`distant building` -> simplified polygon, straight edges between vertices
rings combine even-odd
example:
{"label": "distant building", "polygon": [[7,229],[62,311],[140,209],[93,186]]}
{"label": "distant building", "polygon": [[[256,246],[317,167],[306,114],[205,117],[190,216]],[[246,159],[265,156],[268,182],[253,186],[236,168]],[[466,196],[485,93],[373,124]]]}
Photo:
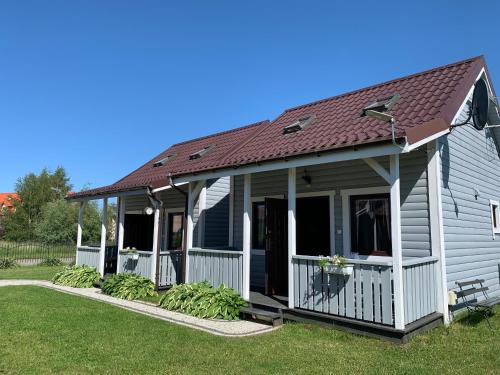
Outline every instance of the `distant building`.
{"label": "distant building", "polygon": [[0,217],[3,216],[4,210],[14,211],[14,201],[19,199],[19,195],[16,193],[0,193]]}

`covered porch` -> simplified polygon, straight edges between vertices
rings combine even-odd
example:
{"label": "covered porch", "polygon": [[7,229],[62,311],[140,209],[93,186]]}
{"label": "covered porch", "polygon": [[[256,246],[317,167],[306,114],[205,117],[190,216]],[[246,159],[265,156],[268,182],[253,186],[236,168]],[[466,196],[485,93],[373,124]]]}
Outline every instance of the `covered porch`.
{"label": "covered porch", "polygon": [[[433,229],[436,225],[437,196],[435,192],[438,175],[436,151],[431,143],[409,154],[396,146],[389,152],[369,150],[353,152],[350,157],[340,157],[336,160],[309,159],[288,168],[260,168],[248,169],[249,173],[232,172],[230,195],[230,220],[228,248],[195,247],[188,241],[186,280],[193,282],[207,280],[216,286],[223,283],[235,289],[252,304],[259,305],[269,297],[279,303],[274,307],[290,317],[302,314],[320,320],[327,318],[355,324],[401,332],[428,322],[442,321],[443,299],[439,245],[439,234]],[[328,272],[320,266],[320,259],[337,254],[346,257],[348,265],[352,266],[352,275],[341,275]],[[372,230],[368,230],[358,207],[370,208]],[[192,232],[189,223],[197,194],[189,194],[193,199],[188,208],[188,239]],[[195,192],[198,186],[203,186],[204,180],[190,181],[190,192]],[[369,241],[362,242],[363,235],[370,237]],[[281,162],[281,166],[292,165],[292,162]]]}

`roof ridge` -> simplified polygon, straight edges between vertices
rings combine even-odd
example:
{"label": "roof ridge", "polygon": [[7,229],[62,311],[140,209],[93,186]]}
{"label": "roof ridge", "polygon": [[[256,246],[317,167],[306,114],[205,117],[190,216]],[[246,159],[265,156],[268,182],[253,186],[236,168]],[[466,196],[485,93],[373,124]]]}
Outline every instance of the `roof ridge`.
{"label": "roof ridge", "polygon": [[219,132],[203,136],[180,142],[172,145],[169,147],[171,148],[175,146],[183,145],[189,143],[218,136],[227,134],[253,127],[260,125],[265,122],[269,122],[269,120],[265,119],[267,120],[263,120],[250,124],[235,128],[234,128]]}
{"label": "roof ridge", "polygon": [[404,76],[392,79],[388,81],[382,82],[361,88],[326,98],[317,100],[312,102],[296,106],[285,110],[284,113],[285,113],[300,109],[332,100],[355,94],[364,91],[370,90],[379,87],[394,83],[395,82],[402,81],[413,78],[417,76],[428,74],[455,66],[474,61],[479,59],[483,59],[485,57],[483,55],[479,55],[474,57],[462,60],[456,62],[433,68],[419,72]]}

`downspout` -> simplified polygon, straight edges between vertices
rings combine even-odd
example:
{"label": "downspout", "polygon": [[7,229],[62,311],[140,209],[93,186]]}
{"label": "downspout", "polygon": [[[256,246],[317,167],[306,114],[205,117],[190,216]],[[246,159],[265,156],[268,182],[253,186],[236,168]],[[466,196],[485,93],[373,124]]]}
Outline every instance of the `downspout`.
{"label": "downspout", "polygon": [[[155,285],[155,289],[158,290],[159,286],[159,281],[160,261],[160,252],[159,250],[161,238],[161,231],[162,229],[159,222],[158,224],[157,245],[156,254]],[[147,192],[148,198],[152,204],[154,206],[155,210],[163,206],[163,202],[152,192],[152,188],[148,186]],[[162,213],[160,211],[160,219]],[[159,221],[161,222],[161,218]]]}
{"label": "downspout", "polygon": [[187,282],[185,278],[186,274],[186,268],[187,250],[188,252],[187,245],[187,223],[188,217],[187,219],[188,211],[188,193],[181,189],[173,183],[172,177],[170,172],[167,177],[170,186],[175,190],[184,195],[185,199],[184,219],[183,232],[182,251],[183,249],[182,258],[182,281]]}

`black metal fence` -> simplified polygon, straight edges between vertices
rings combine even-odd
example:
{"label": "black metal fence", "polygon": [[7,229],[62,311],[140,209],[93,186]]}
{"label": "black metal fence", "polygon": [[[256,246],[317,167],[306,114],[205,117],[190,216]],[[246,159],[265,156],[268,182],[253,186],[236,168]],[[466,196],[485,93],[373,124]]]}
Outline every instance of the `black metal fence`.
{"label": "black metal fence", "polygon": [[46,244],[34,241],[17,242],[0,240],[0,259],[12,259],[21,265],[35,265],[47,259],[58,259],[67,264],[74,262],[76,255],[76,246],[74,243],[62,244]]}

